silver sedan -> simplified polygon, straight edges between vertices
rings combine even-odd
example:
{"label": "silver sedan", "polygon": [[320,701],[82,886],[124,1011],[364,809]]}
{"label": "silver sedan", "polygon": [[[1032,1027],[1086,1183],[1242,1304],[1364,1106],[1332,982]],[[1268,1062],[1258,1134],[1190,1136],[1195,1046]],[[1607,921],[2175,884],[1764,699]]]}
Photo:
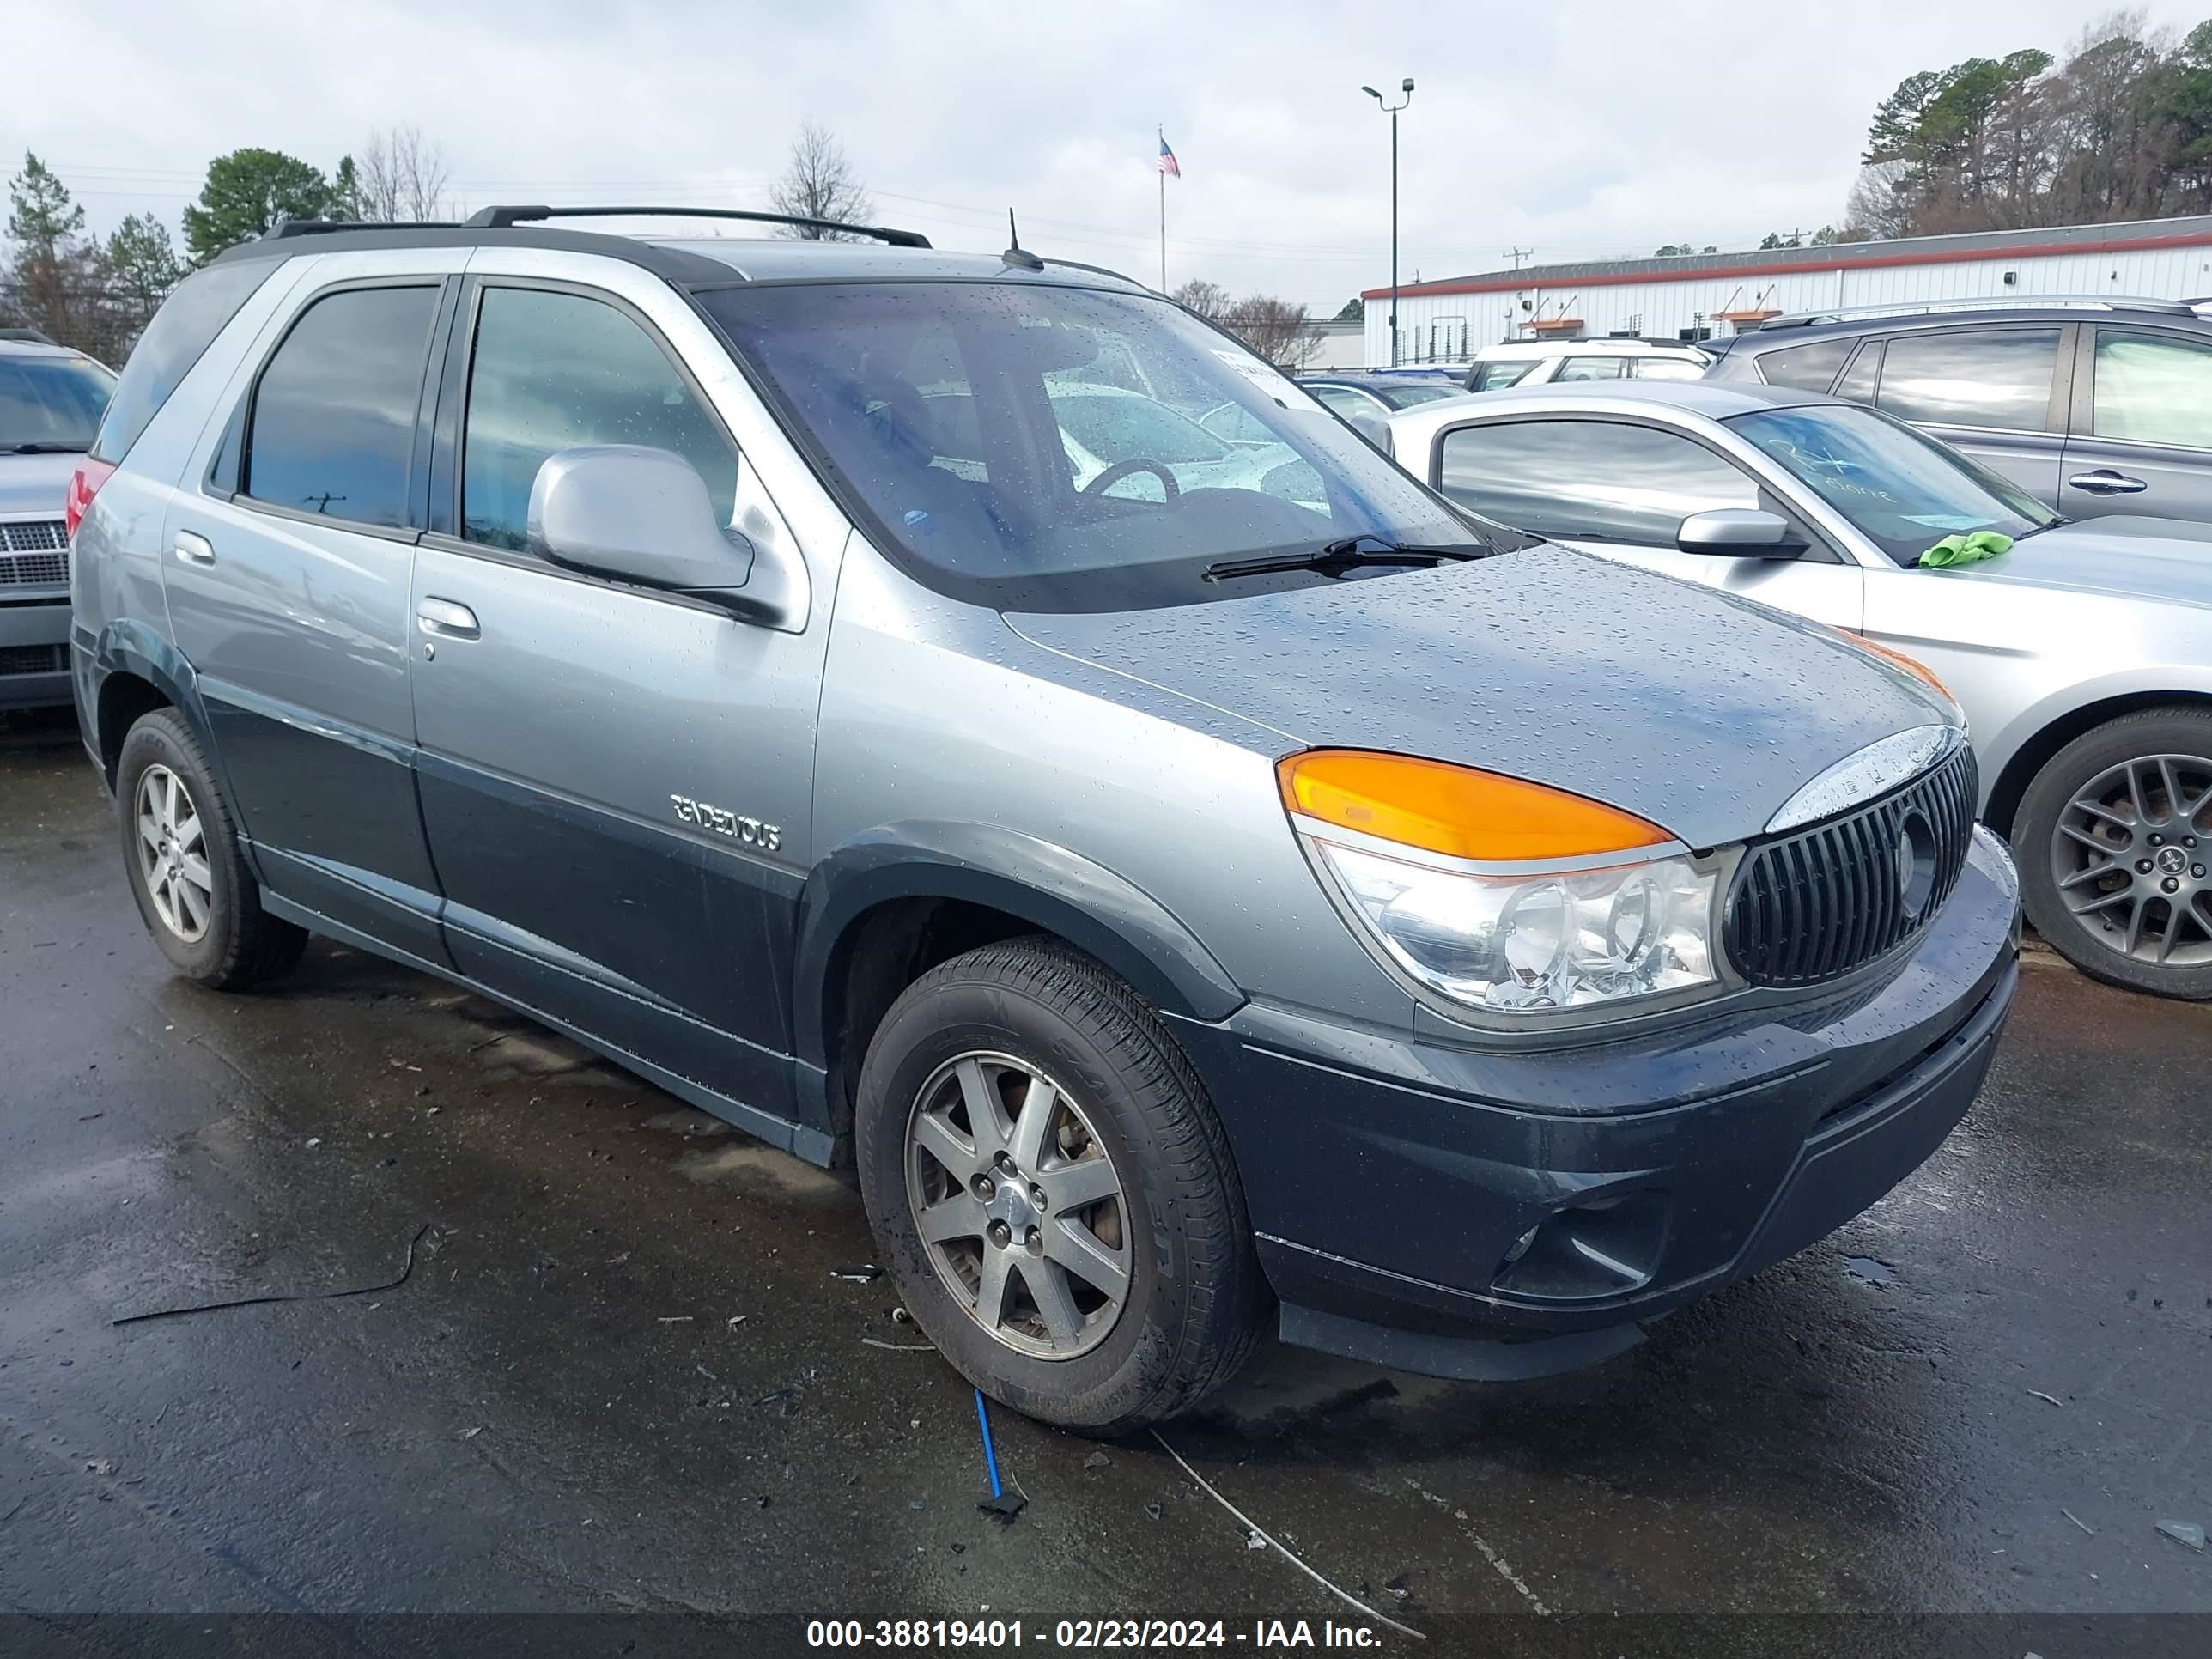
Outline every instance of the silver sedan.
{"label": "silver sedan", "polygon": [[[1536,387],[1430,403],[1389,417],[1389,444],[1399,462],[1480,515],[1548,539],[1823,621],[1915,659],[1942,681],[1968,714],[1981,773],[1983,817],[2014,842],[2030,917],[2051,945],[2095,976],[2170,996],[2212,1000],[2212,525],[2111,517],[2074,525],[1959,453],[1882,414],[1839,400],[1761,386],[1699,383]],[[1938,568],[1938,545],[1986,531],[2011,540],[2008,552]],[[1664,654],[1670,642],[1655,632],[1648,648]]]}

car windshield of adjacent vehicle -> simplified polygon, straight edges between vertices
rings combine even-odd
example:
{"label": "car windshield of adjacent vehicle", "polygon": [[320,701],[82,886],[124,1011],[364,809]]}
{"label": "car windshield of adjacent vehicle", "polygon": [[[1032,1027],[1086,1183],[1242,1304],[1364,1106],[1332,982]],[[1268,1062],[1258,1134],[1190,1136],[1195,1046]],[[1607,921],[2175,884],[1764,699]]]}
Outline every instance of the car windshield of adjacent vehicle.
{"label": "car windshield of adjacent vehicle", "polygon": [[1231,585],[1204,580],[1208,567],[1231,561],[1315,553],[1340,542],[1487,550],[1477,531],[1277,370],[1171,303],[1140,294],[1031,281],[769,284],[704,290],[696,295],[816,460],[872,519],[880,545],[922,579],[958,597],[1008,610],[1129,610],[1203,601],[1274,586],[1388,574],[1391,568],[1333,563]]}
{"label": "car windshield of adjacent vehicle", "polygon": [[1810,406],[1759,411],[1731,418],[1727,423],[1824,499],[1900,566],[1911,567],[1935,544],[1951,535],[1987,531],[2018,538],[2060,521],[2057,517],[2002,477],[1888,416],[1856,407]]}
{"label": "car windshield of adjacent vehicle", "polygon": [[8,353],[0,355],[0,454],[82,452],[89,448],[115,386],[115,377],[103,367],[84,357]]}
{"label": "car windshield of adjacent vehicle", "polygon": [[1462,394],[1463,388],[1451,384],[1402,383],[1377,385],[1376,392],[1395,410],[1402,410],[1435,400]]}

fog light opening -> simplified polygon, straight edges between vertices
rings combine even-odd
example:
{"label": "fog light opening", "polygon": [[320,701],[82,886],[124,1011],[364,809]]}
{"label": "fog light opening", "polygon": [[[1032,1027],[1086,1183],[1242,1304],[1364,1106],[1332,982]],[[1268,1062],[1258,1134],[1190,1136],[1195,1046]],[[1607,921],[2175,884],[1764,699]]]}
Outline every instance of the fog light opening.
{"label": "fog light opening", "polygon": [[1504,1255],[1492,1281],[1492,1288],[1521,1297],[1554,1301],[1592,1300],[1629,1294],[1652,1282],[1663,1253],[1671,1212],[1671,1196],[1663,1191],[1609,1194],[1562,1207],[1536,1223],[1517,1238]]}

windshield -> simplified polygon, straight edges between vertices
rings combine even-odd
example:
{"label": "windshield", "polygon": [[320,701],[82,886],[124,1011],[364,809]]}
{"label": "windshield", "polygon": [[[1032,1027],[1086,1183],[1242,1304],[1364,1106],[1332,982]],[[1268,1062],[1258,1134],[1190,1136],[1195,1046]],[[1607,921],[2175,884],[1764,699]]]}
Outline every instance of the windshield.
{"label": "windshield", "polygon": [[116,377],[87,357],[0,354],[0,454],[24,450],[83,451],[90,447],[113,389]]}
{"label": "windshield", "polygon": [[1726,422],[1808,486],[1901,566],[1911,567],[1936,544],[1953,535],[1988,530],[2016,538],[2057,522],[2057,517],[2007,480],[1913,428],[1873,410],[1838,404],[1765,410],[1735,417]]}
{"label": "windshield", "polygon": [[[1227,559],[1312,552],[1351,536],[1426,546],[1484,547],[1468,524],[1273,368],[1172,304],[1150,295],[1015,280],[769,285],[704,290],[696,296],[755,372],[816,460],[864,510],[879,545],[934,586],[1004,610],[1128,610],[1216,599],[1224,589],[1202,579],[1206,566]],[[1273,574],[1232,591],[1344,578],[1342,569]]]}
{"label": "windshield", "polygon": [[1401,384],[1377,386],[1377,392],[1395,409],[1404,409],[1425,403],[1461,394],[1464,389],[1456,385],[1445,384]]}

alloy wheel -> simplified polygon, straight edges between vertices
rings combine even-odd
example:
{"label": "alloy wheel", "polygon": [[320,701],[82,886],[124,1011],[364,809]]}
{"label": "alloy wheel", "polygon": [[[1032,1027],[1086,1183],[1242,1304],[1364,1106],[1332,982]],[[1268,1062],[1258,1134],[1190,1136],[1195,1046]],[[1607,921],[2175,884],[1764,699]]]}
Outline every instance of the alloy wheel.
{"label": "alloy wheel", "polygon": [[1128,1301],[1134,1269],[1127,1204],[1120,1175],[1082,1107],[1042,1070],[1006,1054],[978,1052],[961,1055],[939,1067],[919,1091],[909,1113],[905,1157],[908,1194],[916,1230],[939,1279],[957,1303],[998,1342],[1033,1358],[1062,1361],[1091,1351],[1110,1334]]}
{"label": "alloy wheel", "polygon": [[150,899],[163,924],[182,941],[195,944],[205,936],[215,901],[202,819],[185,783],[170,768],[157,763],[148,766],[139,777],[134,803],[140,871]]}
{"label": "alloy wheel", "polygon": [[2077,790],[2058,817],[2050,852],[2051,874],[2062,902],[2087,936],[2110,950],[2143,963],[2166,967],[2195,967],[2212,963],[2212,758],[2160,753],[2107,767]]}

